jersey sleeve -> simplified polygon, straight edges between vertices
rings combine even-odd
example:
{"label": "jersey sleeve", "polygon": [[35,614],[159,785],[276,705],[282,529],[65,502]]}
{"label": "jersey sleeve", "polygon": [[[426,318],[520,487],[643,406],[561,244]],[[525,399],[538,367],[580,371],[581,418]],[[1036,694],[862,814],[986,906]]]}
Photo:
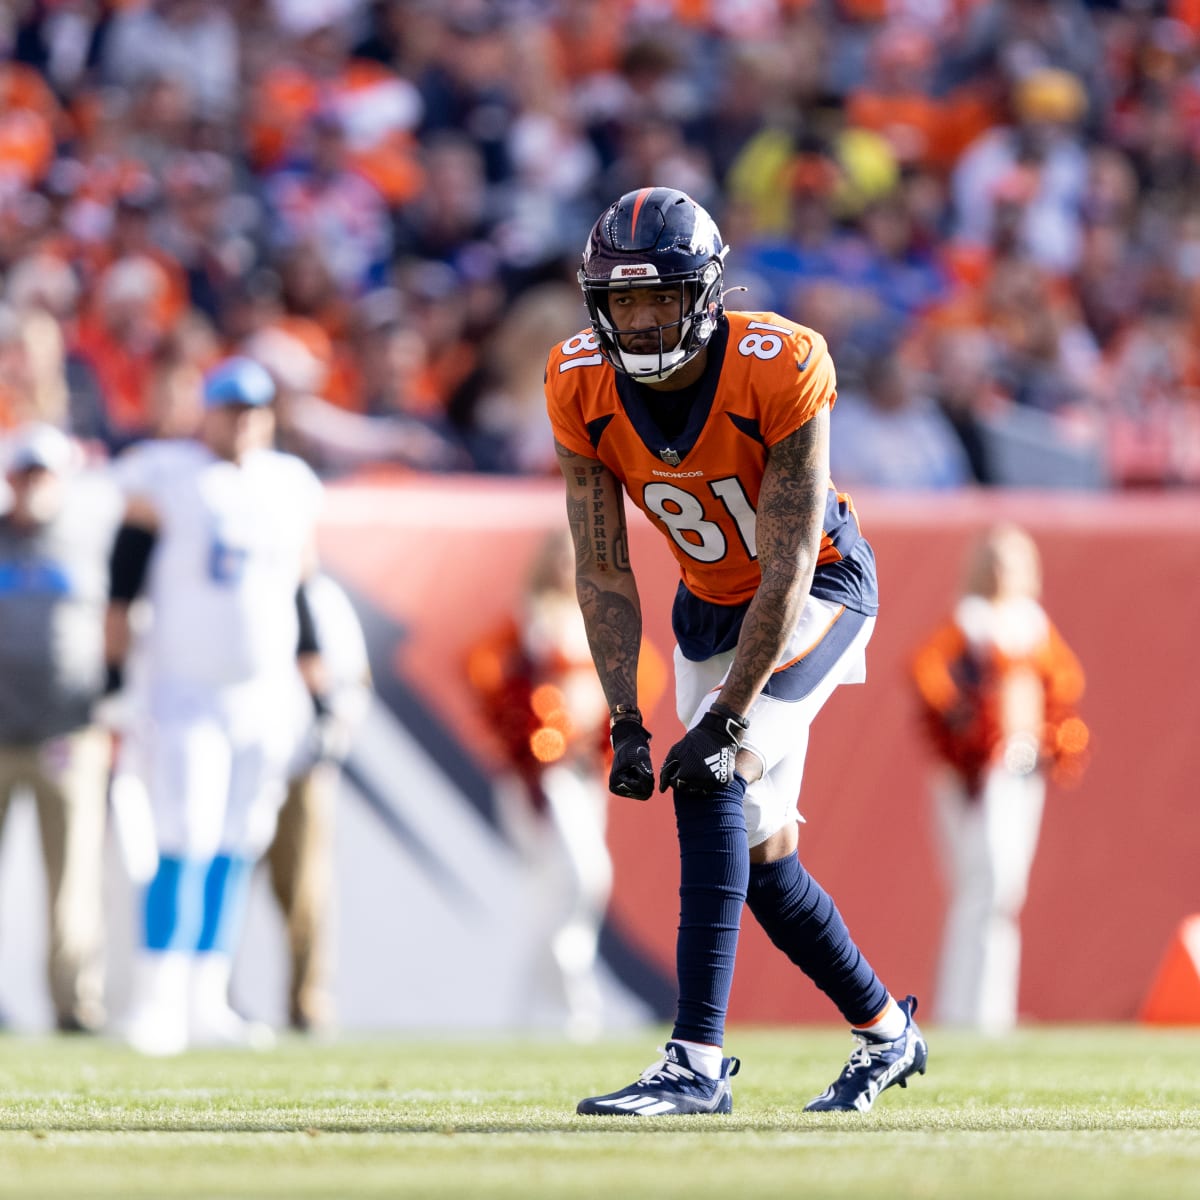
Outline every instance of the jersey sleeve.
{"label": "jersey sleeve", "polygon": [[767,446],[773,445],[794,433],[824,407],[831,407],[836,399],[836,372],[824,336],[810,329],[798,328],[789,337],[788,354],[779,356],[781,376],[779,393],[773,398],[764,415],[762,429]]}
{"label": "jersey sleeve", "polygon": [[315,526],[319,517],[324,509],[326,494],[324,485],[308,464],[298,457],[286,455],[284,459],[291,471],[293,477],[291,484],[298,506],[298,511],[309,526]]}
{"label": "jersey sleeve", "polygon": [[172,442],[147,441],[132,446],[113,459],[110,465],[111,477],[121,496],[127,500],[136,497],[147,500],[157,507],[162,503],[163,495],[177,476],[181,460],[177,445]]}
{"label": "jersey sleeve", "polygon": [[584,335],[577,335],[566,343],[555,346],[549,354],[545,370],[544,387],[548,414],[555,439],[566,448],[574,453],[591,458],[595,457],[595,449],[588,434],[583,415],[576,370],[571,364],[580,361],[564,353],[564,347],[576,342]]}

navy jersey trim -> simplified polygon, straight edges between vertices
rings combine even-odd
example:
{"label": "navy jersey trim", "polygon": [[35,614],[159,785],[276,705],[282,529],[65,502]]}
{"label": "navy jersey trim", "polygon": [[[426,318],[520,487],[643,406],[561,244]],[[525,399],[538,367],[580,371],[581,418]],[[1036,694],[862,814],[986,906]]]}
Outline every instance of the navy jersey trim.
{"label": "navy jersey trim", "polygon": [[691,406],[686,424],[681,434],[672,440],[666,438],[653,417],[654,390],[642,385],[625,375],[613,373],[618,397],[634,430],[647,449],[655,456],[677,465],[683,461],[696,444],[712,411],[723,365],[728,337],[728,321],[722,317],[707,347],[708,353],[704,373],[695,385],[696,398]]}
{"label": "navy jersey trim", "polygon": [[827,493],[823,522],[823,530],[830,539],[834,548],[842,555],[848,554],[861,538],[858,522],[850,506],[849,499],[840,495],[834,486],[830,486]]}
{"label": "navy jersey trim", "polygon": [[612,420],[615,414],[605,414],[586,423],[586,430],[593,449],[597,449],[605,431]]}
{"label": "navy jersey trim", "polygon": [[736,605],[719,605],[698,598],[680,581],[672,609],[672,626],[676,641],[684,657],[692,661],[703,661],[736,646],[749,601]]}
{"label": "navy jersey trim", "polygon": [[867,615],[877,615],[879,607],[878,585],[874,552],[868,541],[860,535],[841,559],[818,566],[810,592],[816,597]]}
{"label": "navy jersey trim", "polygon": [[[672,629],[681,653],[690,661],[702,661],[736,647],[749,602],[736,605],[718,605],[697,597],[680,581],[672,608]],[[814,597],[841,606],[860,617],[875,616],[878,612],[878,595],[874,555],[869,543],[861,535],[846,557],[817,567],[810,592]]]}
{"label": "navy jersey trim", "polygon": [[804,655],[784,668],[773,672],[760,694],[778,700],[796,702],[805,699],[825,679],[840,657],[844,654],[870,617],[848,608],[843,608],[839,615],[819,641]]}
{"label": "navy jersey trim", "polygon": [[759,422],[755,419],[732,413],[727,413],[728,419],[738,430],[760,444],[765,444],[765,439],[761,431]]}

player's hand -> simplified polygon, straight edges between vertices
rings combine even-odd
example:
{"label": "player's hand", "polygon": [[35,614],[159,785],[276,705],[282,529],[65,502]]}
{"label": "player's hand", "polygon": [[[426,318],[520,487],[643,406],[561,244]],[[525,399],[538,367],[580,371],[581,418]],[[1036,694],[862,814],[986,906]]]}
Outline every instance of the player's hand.
{"label": "player's hand", "polygon": [[106,676],[102,693],[93,703],[90,715],[91,723],[110,733],[118,734],[128,731],[133,722],[133,703],[131,695],[124,685],[124,674],[120,666],[110,664],[106,669]]}
{"label": "player's hand", "polygon": [[314,760],[342,765],[349,756],[352,738],[350,730],[341,721],[331,716],[319,719],[313,723],[310,741]]}
{"label": "player's hand", "polygon": [[614,794],[643,801],[648,800],[654,791],[654,774],[649,751],[650,734],[639,719],[622,719],[613,725],[610,732],[610,738],[613,750],[613,760],[609,778],[609,789]]}
{"label": "player's hand", "polygon": [[315,692],[310,694],[313,703],[314,717],[309,736],[309,749],[314,762],[330,762],[340,765],[349,757],[353,730],[340,716],[330,697],[323,693]]}
{"label": "player's hand", "polygon": [[679,794],[699,796],[710,794],[731,782],[734,775],[736,756],[748,723],[745,719],[727,710],[718,711],[713,707],[669,750],[660,777],[660,791],[674,787]]}

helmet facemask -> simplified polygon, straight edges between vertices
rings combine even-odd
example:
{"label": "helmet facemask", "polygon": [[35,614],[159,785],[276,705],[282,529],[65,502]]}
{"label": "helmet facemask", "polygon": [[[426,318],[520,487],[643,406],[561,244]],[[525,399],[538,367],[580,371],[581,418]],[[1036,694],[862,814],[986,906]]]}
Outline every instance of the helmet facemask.
{"label": "helmet facemask", "polygon": [[[582,269],[578,277],[601,353],[617,372],[646,383],[662,382],[694,358],[708,343],[722,314],[723,266],[719,258],[714,258],[699,270],[660,276],[654,265],[643,263],[616,264],[607,278],[588,277]],[[632,288],[677,291],[679,296],[679,316],[676,320],[642,329],[619,331],[612,317],[609,300],[612,295]],[[635,335],[640,338],[656,335],[658,344],[655,351],[636,353],[623,347]],[[673,346],[668,347],[671,331],[679,332]]]}

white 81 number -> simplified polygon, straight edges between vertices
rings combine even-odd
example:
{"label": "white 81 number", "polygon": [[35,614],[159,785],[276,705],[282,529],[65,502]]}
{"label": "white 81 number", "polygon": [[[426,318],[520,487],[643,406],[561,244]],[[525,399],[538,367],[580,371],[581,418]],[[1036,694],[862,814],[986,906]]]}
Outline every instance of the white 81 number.
{"label": "white 81 number", "polygon": [[[604,360],[598,350],[598,344],[595,333],[590,331],[574,335],[562,344],[561,351],[565,357],[559,366],[559,373],[563,373],[573,368],[590,365],[599,365]],[[592,352],[583,357],[572,357],[585,351]]]}
{"label": "white 81 number", "polygon": [[766,333],[748,333],[739,340],[737,349],[743,356],[752,356],[761,360],[768,360],[777,356],[783,348],[783,337],[791,333],[790,329],[752,320],[747,326],[747,330],[762,330]]}
{"label": "white 81 number", "polygon": [[[643,498],[644,506],[661,521],[674,541],[686,554],[700,562],[709,563],[718,561],[726,555],[728,547],[727,539],[718,523],[707,518],[703,504],[698,497],[673,484],[654,482],[644,487]],[[735,476],[709,482],[709,489],[733,520],[744,549],[750,558],[756,558],[756,514],[739,480]]]}

